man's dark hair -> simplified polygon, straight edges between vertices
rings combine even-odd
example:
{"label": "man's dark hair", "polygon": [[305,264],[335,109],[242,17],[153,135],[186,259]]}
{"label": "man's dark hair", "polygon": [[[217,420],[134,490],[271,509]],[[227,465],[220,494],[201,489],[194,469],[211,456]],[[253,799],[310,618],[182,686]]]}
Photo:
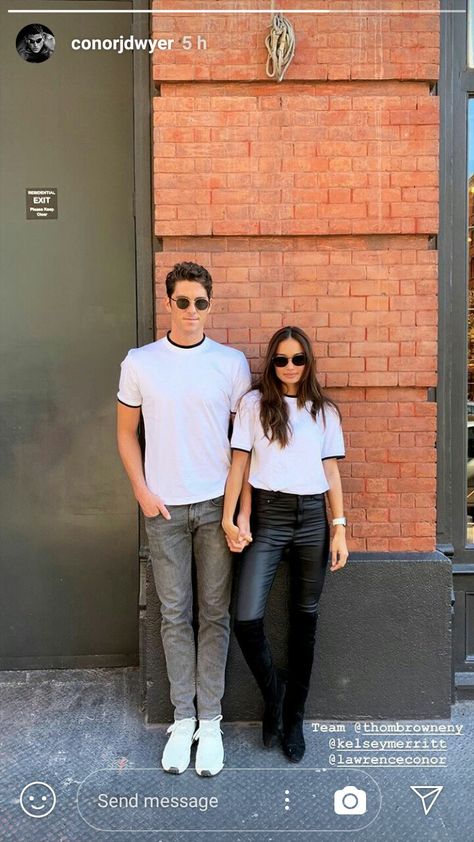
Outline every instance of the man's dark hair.
{"label": "man's dark hair", "polygon": [[34,23],[36,24],[31,24],[27,29],[26,35],[29,36],[33,34],[40,34],[44,36],[45,32],[41,24],[38,24]]}
{"label": "man's dark hair", "polygon": [[212,278],[209,272],[203,267],[193,262],[182,262],[176,264],[166,277],[166,290],[168,297],[172,296],[175,290],[176,282],[182,280],[194,281],[200,283],[204,288],[209,299],[211,299],[212,293]]}

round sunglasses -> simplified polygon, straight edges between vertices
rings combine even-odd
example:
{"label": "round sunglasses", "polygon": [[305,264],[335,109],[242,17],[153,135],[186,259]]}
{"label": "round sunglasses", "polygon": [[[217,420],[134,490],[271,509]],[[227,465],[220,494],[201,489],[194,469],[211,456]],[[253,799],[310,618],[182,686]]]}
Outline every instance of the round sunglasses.
{"label": "round sunglasses", "polygon": [[[175,301],[178,309],[184,310],[188,308],[191,304],[191,300],[187,297],[183,296],[179,296],[175,298],[170,296],[170,300]],[[194,303],[196,310],[203,311],[209,308],[210,302],[207,298],[199,297],[194,299]]]}
{"label": "round sunglasses", "polygon": [[281,354],[274,356],[272,360],[274,365],[279,368],[286,367],[291,360],[292,364],[298,367],[304,366],[306,362],[307,358],[305,353],[299,353],[290,358],[286,356]]}

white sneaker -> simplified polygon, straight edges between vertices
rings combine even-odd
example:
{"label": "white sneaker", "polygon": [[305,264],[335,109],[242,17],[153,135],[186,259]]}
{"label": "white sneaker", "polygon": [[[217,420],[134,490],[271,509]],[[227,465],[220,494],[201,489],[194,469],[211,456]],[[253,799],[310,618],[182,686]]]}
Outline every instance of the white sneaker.
{"label": "white sneaker", "polygon": [[200,720],[198,729],[194,735],[194,740],[199,740],[196,756],[196,761],[195,765],[196,771],[199,775],[208,777],[218,774],[224,766],[224,751],[222,739],[222,733],[219,724],[222,719],[222,715],[218,715],[211,720]]}
{"label": "white sneaker", "polygon": [[164,770],[173,774],[180,774],[186,770],[190,762],[191,748],[196,725],[196,719],[193,717],[175,721],[166,731],[171,734],[168,740],[164,750],[161,762]]}

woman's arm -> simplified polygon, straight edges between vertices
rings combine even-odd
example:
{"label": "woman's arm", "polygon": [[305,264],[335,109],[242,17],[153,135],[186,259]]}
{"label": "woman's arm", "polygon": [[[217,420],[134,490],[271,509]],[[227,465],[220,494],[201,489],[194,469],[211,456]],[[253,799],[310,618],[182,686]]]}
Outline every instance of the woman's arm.
{"label": "woman's arm", "polygon": [[[343,517],[344,513],[342,485],[338,466],[336,458],[328,458],[323,460],[323,468],[329,487],[327,494],[333,518]],[[346,538],[346,528],[341,525],[336,525],[331,543],[331,565],[330,570],[334,571],[345,566],[349,554],[347,549]]]}
{"label": "woman's arm", "polygon": [[237,524],[240,521],[246,522],[247,526],[245,531],[249,531],[249,524],[252,507],[252,487],[248,480],[250,469],[250,457],[247,461],[244,472],[242,487],[239,500],[239,514],[237,520]]}
{"label": "woman's arm", "polygon": [[[238,499],[241,494],[244,482],[244,478],[248,476],[248,468],[250,461],[250,453],[239,450],[232,450],[232,461],[227,480],[225,490],[222,524],[223,529],[230,540],[237,541],[242,541],[244,538],[246,542],[251,541],[251,534],[242,535],[238,526],[234,525],[234,516]],[[243,507],[243,513],[250,515],[250,506],[249,501],[250,491],[250,487],[245,490],[245,494],[241,504]]]}

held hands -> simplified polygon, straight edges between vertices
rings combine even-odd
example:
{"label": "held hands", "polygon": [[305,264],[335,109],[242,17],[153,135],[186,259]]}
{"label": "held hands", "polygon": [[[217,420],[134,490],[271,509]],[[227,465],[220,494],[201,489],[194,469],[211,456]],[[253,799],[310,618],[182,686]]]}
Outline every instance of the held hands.
{"label": "held hands", "polygon": [[346,563],[349,554],[347,547],[345,533],[345,529],[343,526],[337,527],[336,525],[334,535],[331,544],[331,563],[330,570],[333,572],[344,567]]}
{"label": "held hands", "polygon": [[135,495],[145,517],[154,517],[160,515],[162,515],[165,519],[170,520],[171,516],[168,510],[162,500],[158,495],[152,493],[148,488]]}
{"label": "held hands", "polygon": [[231,552],[242,552],[252,540],[252,536],[250,531],[249,518],[240,513],[237,518],[237,526],[231,521],[222,521],[222,526],[225,533],[228,546]]}

